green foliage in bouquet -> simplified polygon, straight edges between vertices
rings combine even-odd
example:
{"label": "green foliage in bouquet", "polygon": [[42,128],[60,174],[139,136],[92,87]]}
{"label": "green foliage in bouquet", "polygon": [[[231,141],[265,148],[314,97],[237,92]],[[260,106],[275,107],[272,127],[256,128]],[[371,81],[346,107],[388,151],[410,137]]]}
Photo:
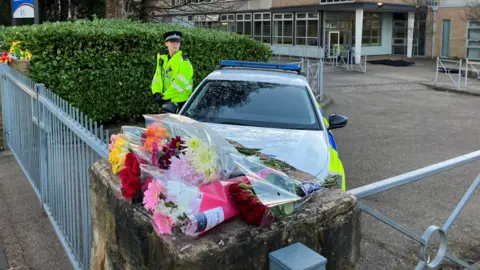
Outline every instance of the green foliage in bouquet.
{"label": "green foliage in bouquet", "polygon": [[164,47],[163,34],[168,31],[179,30],[183,32],[182,51],[187,54],[194,67],[194,86],[198,85],[223,59],[230,59],[250,61],[268,61],[271,55],[270,48],[250,38],[232,33],[198,28],[185,28],[178,25],[156,24],[147,24],[126,20],[104,19],[91,21],[81,20],[74,22],[60,22],[18,27],[0,28],[0,45],[6,51],[14,41],[21,41],[24,48],[32,53],[31,66],[31,77],[35,82],[43,83],[51,90],[94,119],[103,123],[137,120],[144,113],[159,113],[159,106],[152,100],[150,85],[155,71],[156,56]]}

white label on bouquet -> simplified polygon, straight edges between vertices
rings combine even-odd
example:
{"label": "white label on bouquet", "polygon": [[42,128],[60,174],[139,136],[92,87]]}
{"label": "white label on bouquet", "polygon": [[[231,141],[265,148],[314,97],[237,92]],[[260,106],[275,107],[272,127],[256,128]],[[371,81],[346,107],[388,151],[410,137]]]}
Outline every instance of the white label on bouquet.
{"label": "white label on bouquet", "polygon": [[195,217],[197,221],[197,231],[195,232],[200,232],[207,231],[224,221],[224,214],[223,209],[222,207],[218,207],[207,211],[195,214]]}

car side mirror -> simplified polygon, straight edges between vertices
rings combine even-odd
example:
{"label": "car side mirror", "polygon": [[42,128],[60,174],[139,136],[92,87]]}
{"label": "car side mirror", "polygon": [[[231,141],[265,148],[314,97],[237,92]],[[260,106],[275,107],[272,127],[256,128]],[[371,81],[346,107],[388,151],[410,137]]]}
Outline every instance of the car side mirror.
{"label": "car side mirror", "polygon": [[329,125],[328,130],[336,129],[345,127],[346,126],[348,122],[348,118],[347,117],[342,115],[333,114],[329,116]]}
{"label": "car side mirror", "polygon": [[175,103],[171,102],[167,102],[162,105],[162,110],[169,113],[177,113],[178,105]]}

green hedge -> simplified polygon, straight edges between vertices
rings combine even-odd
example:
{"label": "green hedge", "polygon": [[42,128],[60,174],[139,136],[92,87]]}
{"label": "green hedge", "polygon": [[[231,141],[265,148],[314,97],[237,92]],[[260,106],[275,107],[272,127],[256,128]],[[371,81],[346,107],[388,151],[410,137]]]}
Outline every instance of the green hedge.
{"label": "green hedge", "polygon": [[159,113],[159,106],[152,101],[150,85],[155,70],[156,55],[164,46],[163,33],[172,30],[181,30],[184,34],[181,50],[187,53],[195,69],[194,82],[195,86],[207,75],[212,72],[222,59],[232,59],[252,61],[267,61],[271,55],[270,48],[252,39],[232,33],[196,28],[185,28],[178,25],[154,24],[147,24],[126,20],[102,20],[47,23],[33,26],[0,28],[0,41],[5,38],[7,45],[17,40],[21,41],[25,49],[30,50],[33,55],[31,66],[31,77],[34,81],[44,83],[47,87],[96,120],[104,123],[108,123],[137,120],[143,113]]}

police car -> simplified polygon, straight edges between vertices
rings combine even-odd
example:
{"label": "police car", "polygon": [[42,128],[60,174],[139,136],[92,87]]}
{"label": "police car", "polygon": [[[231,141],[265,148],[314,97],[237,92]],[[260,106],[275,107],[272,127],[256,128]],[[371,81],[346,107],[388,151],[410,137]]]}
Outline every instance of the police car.
{"label": "police car", "polygon": [[[331,130],[344,127],[348,121],[347,117],[335,114],[330,115],[328,119],[316,101],[312,91],[305,77],[301,72],[300,66],[293,64],[281,64],[223,60],[217,69],[207,76],[199,85],[179,112],[179,114],[207,124],[211,128],[226,139],[234,140],[246,147],[261,149],[262,153],[283,161],[298,169],[322,179],[331,172],[340,174],[342,178],[342,189],[345,190],[345,175],[343,165],[338,155],[337,145]],[[176,112],[176,104],[168,103],[162,107],[168,112]]]}

